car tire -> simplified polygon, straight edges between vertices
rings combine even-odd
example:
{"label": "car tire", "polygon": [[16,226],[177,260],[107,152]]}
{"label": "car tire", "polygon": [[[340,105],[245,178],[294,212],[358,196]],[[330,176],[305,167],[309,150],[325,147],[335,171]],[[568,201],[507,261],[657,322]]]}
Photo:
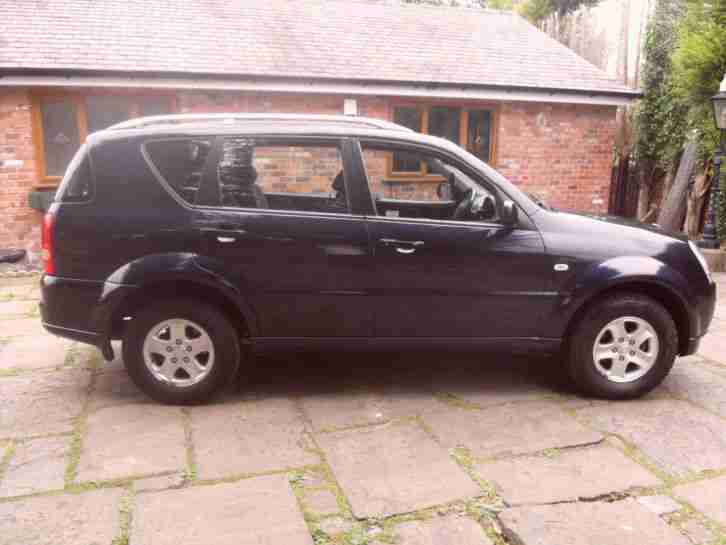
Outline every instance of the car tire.
{"label": "car tire", "polygon": [[215,307],[194,299],[174,299],[156,302],[142,309],[129,323],[123,342],[123,360],[131,379],[142,391],[155,400],[165,404],[184,405],[203,403],[233,381],[237,374],[240,362],[240,345],[238,333],[226,316]]}
{"label": "car tire", "polygon": [[585,313],[570,335],[567,346],[569,375],[580,391],[584,394],[600,398],[616,400],[637,398],[649,392],[661,383],[671,370],[678,352],[678,332],[672,316],[661,304],[651,298],[636,294],[621,294],[592,305]]}

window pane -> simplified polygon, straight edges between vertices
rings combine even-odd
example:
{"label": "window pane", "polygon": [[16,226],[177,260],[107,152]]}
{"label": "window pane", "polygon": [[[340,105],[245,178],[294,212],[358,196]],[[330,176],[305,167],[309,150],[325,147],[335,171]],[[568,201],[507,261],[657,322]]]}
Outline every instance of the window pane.
{"label": "window pane", "polygon": [[429,134],[445,138],[455,143],[459,143],[460,139],[460,126],[461,108],[437,107],[431,107],[429,114],[429,123],[428,130]]}
{"label": "window pane", "polygon": [[377,215],[389,217],[484,222],[499,222],[495,196],[486,187],[478,183],[459,169],[453,164],[429,154],[417,152],[418,160],[425,164],[427,172],[439,179],[434,183],[429,177],[416,180],[387,179],[385,173],[385,163],[390,154],[400,151],[389,145],[363,143],[362,148],[366,174],[374,200]]}
{"label": "window pane", "polygon": [[[440,182],[428,179],[419,181],[404,181],[386,178],[386,161],[398,155],[404,156],[420,164],[428,158],[418,153],[394,150],[385,150],[370,148],[366,146],[363,150],[363,158],[371,192],[375,199],[396,199],[416,201],[429,201],[434,202],[448,199],[445,195],[436,193]],[[429,171],[433,172],[431,165],[427,165]]]}
{"label": "window pane", "polygon": [[62,176],[66,168],[79,146],[80,142],[76,107],[72,100],[44,100],[40,107],[41,111],[43,139],[45,154],[45,168],[47,176]]}
{"label": "window pane", "polygon": [[420,109],[412,107],[394,107],[394,122],[404,126],[417,132],[421,132],[422,128],[422,113]]}
{"label": "window pane", "polygon": [[166,115],[171,113],[171,101],[169,97],[165,96],[150,96],[148,97],[142,97],[137,100],[140,110],[139,115],[143,116]]}
{"label": "window pane", "polygon": [[133,100],[129,97],[91,96],[86,98],[87,121],[89,133],[95,132],[129,119]]}
{"label": "window pane", "polygon": [[338,148],[334,146],[276,145],[256,145],[254,141],[244,138],[230,138],[225,140],[218,170],[223,206],[308,211],[343,212],[349,210],[343,174],[343,164]]}
{"label": "window pane", "polygon": [[488,162],[490,159],[491,137],[491,111],[485,110],[470,110],[468,124],[467,150],[483,161]]}
{"label": "window pane", "polygon": [[146,152],[159,173],[177,195],[190,204],[196,203],[197,195],[200,185],[205,163],[211,148],[211,142],[206,139],[181,139],[165,141],[149,142],[145,145]]}
{"label": "window pane", "polygon": [[91,173],[90,164],[85,146],[82,146],[68,166],[64,177],[58,189],[55,200],[59,202],[88,202],[93,196],[93,190],[94,188]]}
{"label": "window pane", "polygon": [[[422,111],[417,108],[411,107],[396,107],[394,110],[394,122],[418,132],[422,132]],[[409,154],[403,153],[394,153],[392,161],[392,171],[402,173],[419,173],[421,170],[421,164],[417,159]]]}

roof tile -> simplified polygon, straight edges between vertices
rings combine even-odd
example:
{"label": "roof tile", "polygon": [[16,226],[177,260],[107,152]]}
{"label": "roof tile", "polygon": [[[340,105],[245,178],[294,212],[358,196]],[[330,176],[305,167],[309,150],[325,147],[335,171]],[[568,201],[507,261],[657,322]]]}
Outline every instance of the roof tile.
{"label": "roof tile", "polygon": [[348,0],[186,0],[182,3],[172,0],[45,0],[30,1],[0,0],[0,69],[20,68],[204,74],[224,76],[320,78],[470,85],[508,86],[618,93],[632,91],[515,14],[507,12]]}

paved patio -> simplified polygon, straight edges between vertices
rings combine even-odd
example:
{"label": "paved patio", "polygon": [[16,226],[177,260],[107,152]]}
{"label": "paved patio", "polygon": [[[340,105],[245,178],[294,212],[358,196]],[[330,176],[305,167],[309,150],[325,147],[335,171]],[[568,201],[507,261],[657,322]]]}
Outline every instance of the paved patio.
{"label": "paved patio", "polygon": [[[38,278],[0,278],[0,545],[188,545],[315,545],[333,544],[466,545],[481,544],[666,545],[726,543],[726,302],[719,305],[715,322],[698,355],[681,359],[664,385],[643,401],[612,403],[582,399],[569,391],[555,360],[449,354],[330,354],[261,358],[243,383],[210,406],[182,408],[160,406],[145,398],[130,382],[120,362],[104,363],[97,350],[50,336],[41,329],[36,308]],[[726,290],[726,275],[719,275],[721,294]]]}

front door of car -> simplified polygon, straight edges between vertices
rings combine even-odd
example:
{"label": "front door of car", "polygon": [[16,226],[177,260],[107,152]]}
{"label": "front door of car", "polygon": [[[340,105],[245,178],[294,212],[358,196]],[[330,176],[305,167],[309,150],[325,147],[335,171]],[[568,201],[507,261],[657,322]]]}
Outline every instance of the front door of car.
{"label": "front door of car", "polygon": [[[533,227],[504,225],[496,219],[496,211],[489,220],[431,219],[427,216],[440,217],[440,210],[447,207],[443,200],[452,198],[450,192],[436,191],[436,176],[428,171],[420,178],[387,177],[392,173],[382,165],[408,164],[423,171],[427,159],[410,155],[388,157],[386,145],[375,149],[364,144],[363,157],[374,199],[377,203],[378,216],[367,218],[373,251],[374,273],[369,287],[374,303],[374,333],[376,337],[472,338],[503,339],[538,337],[541,333],[542,318],[553,303],[550,282],[550,266],[539,232]],[[465,196],[459,190],[455,200],[463,200]]]}
{"label": "front door of car", "polygon": [[204,187],[214,184],[206,196],[220,203],[207,208],[197,222],[199,231],[206,240],[208,259],[224,270],[224,276],[240,291],[255,312],[259,338],[296,340],[331,337],[365,337],[371,334],[371,314],[362,290],[370,271],[370,250],[364,216],[352,214],[348,189],[350,178],[345,141],[298,138],[294,140],[218,137],[218,162],[205,173]]}

